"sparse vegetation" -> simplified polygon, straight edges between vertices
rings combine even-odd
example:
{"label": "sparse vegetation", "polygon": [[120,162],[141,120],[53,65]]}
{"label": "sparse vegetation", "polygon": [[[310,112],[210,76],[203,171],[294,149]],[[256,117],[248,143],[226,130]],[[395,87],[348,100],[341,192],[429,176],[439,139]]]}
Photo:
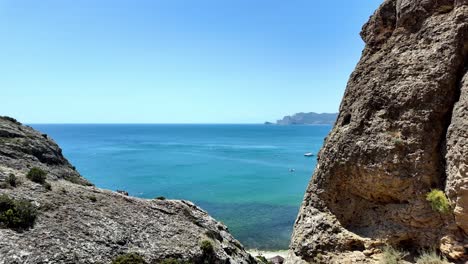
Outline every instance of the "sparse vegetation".
{"label": "sparse vegetation", "polygon": [[416,264],[449,264],[449,263],[445,257],[442,257],[438,255],[435,251],[424,251],[416,260]]}
{"label": "sparse vegetation", "polygon": [[164,260],[159,263],[161,264],[180,264],[180,262],[178,260],[171,258]]}
{"label": "sparse vegetation", "polygon": [[30,169],[30,171],[26,174],[27,178],[34,182],[42,184],[46,183],[45,182],[47,173],[43,170],[39,168],[35,167],[34,167]]}
{"label": "sparse vegetation", "polygon": [[315,257],[314,256],[314,261],[318,263],[323,262],[323,255],[321,253],[317,253]]}
{"label": "sparse vegetation", "polygon": [[97,200],[96,196],[92,195],[87,197],[89,198],[88,199],[92,202],[93,202],[93,203],[97,201]]}
{"label": "sparse vegetation", "polygon": [[158,200],[165,200],[167,199],[163,196],[159,196],[154,199]]}
{"label": "sparse vegetation", "polygon": [[13,229],[27,229],[32,227],[37,217],[37,211],[35,207],[28,201],[24,200],[15,200],[4,194],[0,196],[0,226],[1,226]]}
{"label": "sparse vegetation", "polygon": [[13,174],[11,173],[7,176],[6,181],[11,187],[16,187],[18,183],[17,180],[16,176]]}
{"label": "sparse vegetation", "polygon": [[203,263],[213,263],[214,259],[214,247],[212,241],[208,240],[202,240],[200,244],[200,248],[201,248],[202,252],[201,261],[202,259]]}
{"label": "sparse vegetation", "polygon": [[47,191],[51,191],[52,189],[52,187],[50,183],[46,182],[45,182],[43,186],[44,186],[44,187]]}
{"label": "sparse vegetation", "polygon": [[205,232],[205,235],[211,239],[221,241],[223,241],[223,237],[218,232],[211,230],[209,230]]}
{"label": "sparse vegetation", "polygon": [[391,141],[392,141],[394,145],[403,145],[404,143],[404,139],[403,141],[402,135],[400,131],[388,131],[387,134],[391,137]]}
{"label": "sparse vegetation", "polygon": [[116,257],[111,263],[112,264],[147,264],[147,262],[143,259],[142,255],[141,257],[138,253],[127,253]]}
{"label": "sparse vegetation", "polygon": [[381,259],[380,258],[379,264],[397,264],[401,263],[404,258],[407,254],[407,253],[399,251],[390,246],[385,246],[387,247],[384,247]]}
{"label": "sparse vegetation", "polygon": [[202,241],[201,242],[200,247],[203,253],[203,254],[208,255],[212,254],[214,252],[214,248],[212,242],[208,240],[204,240]]}
{"label": "sparse vegetation", "polygon": [[236,240],[232,241],[232,242],[237,248],[242,249],[243,249],[243,248],[242,244],[239,244],[241,243]]}
{"label": "sparse vegetation", "polygon": [[403,145],[404,143],[404,141],[400,138],[393,138],[392,140],[395,145]]}
{"label": "sparse vegetation", "polygon": [[256,256],[257,259],[259,263],[265,264],[269,264],[272,262],[269,262],[264,256],[258,255],[260,256]]}
{"label": "sparse vegetation", "polygon": [[169,258],[169,259],[162,260],[162,261],[158,263],[161,264],[191,264],[191,262],[187,261],[181,261],[173,258]]}
{"label": "sparse vegetation", "polygon": [[68,181],[79,185],[86,186],[92,186],[94,185],[78,175],[74,174],[70,174],[66,173],[68,174],[63,175],[63,178]]}
{"label": "sparse vegetation", "polygon": [[432,189],[426,196],[426,200],[430,202],[432,209],[440,213],[446,213],[450,212],[450,204],[444,192],[440,190],[436,189]]}
{"label": "sparse vegetation", "polygon": [[2,117],[2,119],[10,121],[17,124],[22,124],[19,122],[14,118],[7,116],[0,116],[1,119]]}

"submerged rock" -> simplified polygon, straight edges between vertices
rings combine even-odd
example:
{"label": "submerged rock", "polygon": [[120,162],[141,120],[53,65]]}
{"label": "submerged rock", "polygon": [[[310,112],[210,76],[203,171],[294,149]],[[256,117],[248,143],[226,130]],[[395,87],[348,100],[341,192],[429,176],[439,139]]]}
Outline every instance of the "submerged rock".
{"label": "submerged rock", "polygon": [[[25,199],[37,208],[38,214],[33,227],[22,231],[5,228],[0,229],[0,263],[108,263],[117,256],[128,253],[137,253],[149,263],[157,263],[162,260],[170,258],[199,263],[208,259],[210,263],[256,263],[239,242],[230,235],[226,226],[210,217],[207,213],[189,201],[169,200],[149,200],[132,197],[94,187],[76,171],[63,156],[60,148],[49,138],[32,129],[6,118],[0,118],[0,183],[4,183],[0,192],[18,200]],[[35,183],[25,176],[32,167],[46,172],[46,184]],[[6,184],[7,175],[15,175],[18,183],[16,187]]]}
{"label": "submerged rock", "polygon": [[[435,247],[455,261],[467,260],[468,226],[468,81],[467,73],[468,57],[468,0],[386,0],[364,26],[361,35],[366,44],[360,61],[350,78],[341,106],[337,121],[318,157],[319,161],[314,175],[306,193],[293,231],[290,262],[345,263],[346,256],[350,256],[354,263],[372,263],[384,244],[414,252],[421,248]],[[432,189],[444,190],[454,208],[447,214],[442,214],[432,209],[425,196]]]}

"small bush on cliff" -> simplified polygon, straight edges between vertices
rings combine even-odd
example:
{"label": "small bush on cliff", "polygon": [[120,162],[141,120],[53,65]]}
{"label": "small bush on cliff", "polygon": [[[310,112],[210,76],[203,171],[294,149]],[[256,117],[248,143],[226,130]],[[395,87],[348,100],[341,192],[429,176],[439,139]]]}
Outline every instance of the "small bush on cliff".
{"label": "small bush on cliff", "polygon": [[434,189],[426,195],[426,200],[430,202],[432,209],[440,213],[446,213],[450,212],[450,204],[448,200],[443,191],[436,189]]}
{"label": "small bush on cliff", "polygon": [[445,257],[442,257],[438,255],[435,251],[424,251],[416,260],[416,264],[449,264],[449,263]]}
{"label": "small bush on cliff", "polygon": [[18,182],[17,183],[17,179],[15,175],[11,173],[7,176],[6,182],[12,187],[16,187]]}
{"label": "small bush on cliff", "polygon": [[28,201],[24,200],[15,200],[6,195],[0,195],[0,226],[1,226],[13,229],[27,229],[32,227],[37,217],[37,211],[35,207]]}
{"label": "small bush on cliff", "polygon": [[192,264],[192,262],[186,261],[181,261],[173,258],[169,258],[169,259],[162,260],[162,261],[158,263],[161,264]]}
{"label": "small bush on cliff", "polygon": [[269,262],[266,258],[266,257],[259,255],[260,256],[256,256],[258,262],[262,264],[269,264],[272,262]]}
{"label": "small bush on cliff", "polygon": [[27,178],[34,182],[42,184],[46,183],[45,182],[47,173],[43,170],[39,168],[35,167],[34,167],[30,169],[30,171],[26,174]]}
{"label": "small bush on cliff", "polygon": [[65,174],[61,176],[66,180],[73,183],[84,186],[92,186],[94,185],[83,178],[76,174],[65,173]]}
{"label": "small bush on cliff", "polygon": [[387,247],[384,247],[381,259],[380,258],[379,264],[397,264],[401,263],[404,258],[407,254],[407,253],[399,251],[390,246],[385,246]]}
{"label": "small bush on cliff", "polygon": [[202,249],[203,254],[207,255],[211,255],[214,251],[214,248],[212,242],[208,240],[203,240],[200,245],[201,251]]}
{"label": "small bush on cliff", "polygon": [[0,118],[5,119],[3,120],[8,120],[8,121],[18,124],[22,124],[19,122],[14,118],[7,116],[0,116]]}
{"label": "small bush on cliff", "polygon": [[147,264],[147,262],[137,253],[127,253],[116,257],[111,263],[112,264]]}
{"label": "small bush on cliff", "polygon": [[51,191],[52,189],[52,187],[50,183],[46,182],[45,182],[43,186],[44,186],[44,187],[47,191]]}

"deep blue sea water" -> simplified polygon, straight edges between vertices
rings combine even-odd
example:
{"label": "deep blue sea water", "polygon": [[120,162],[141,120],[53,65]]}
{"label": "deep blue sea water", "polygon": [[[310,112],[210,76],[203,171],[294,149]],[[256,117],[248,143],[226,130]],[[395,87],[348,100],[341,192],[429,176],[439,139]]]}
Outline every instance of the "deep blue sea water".
{"label": "deep blue sea water", "polygon": [[126,190],[132,195],[145,198],[164,196],[168,198],[191,200],[206,210],[213,216],[227,225],[236,238],[249,248],[270,249],[283,249],[287,248],[295,219],[306,188],[316,164],[316,157],[307,158],[302,155],[306,152],[317,153],[332,126],[278,126],[256,125],[145,125],[41,125],[37,124],[32,126],[53,138],[62,148],[65,155],[77,168],[81,174],[99,187],[113,190],[120,189]]}

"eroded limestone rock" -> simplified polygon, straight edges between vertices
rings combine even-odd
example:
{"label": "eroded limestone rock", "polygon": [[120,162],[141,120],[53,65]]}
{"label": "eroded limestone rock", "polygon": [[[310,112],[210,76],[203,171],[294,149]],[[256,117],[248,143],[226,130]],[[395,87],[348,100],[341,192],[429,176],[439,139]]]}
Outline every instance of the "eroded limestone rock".
{"label": "eroded limestone rock", "polygon": [[[468,154],[467,112],[468,105],[465,73],[468,62],[468,2],[459,0],[386,0],[364,26],[361,34],[366,46],[359,63],[350,78],[340,109],[340,114],[319,155],[317,168],[305,195],[295,226],[290,247],[295,257],[310,262],[314,261],[317,255],[345,255],[351,252],[371,252],[385,244],[402,247],[408,250],[416,250],[422,247],[441,247],[441,238],[450,234],[461,244],[468,244],[466,233],[468,202],[466,165]],[[449,198],[455,206],[454,214],[441,215],[432,209],[425,196],[432,188],[445,189]],[[455,257],[460,260],[468,257],[466,253]]]}

